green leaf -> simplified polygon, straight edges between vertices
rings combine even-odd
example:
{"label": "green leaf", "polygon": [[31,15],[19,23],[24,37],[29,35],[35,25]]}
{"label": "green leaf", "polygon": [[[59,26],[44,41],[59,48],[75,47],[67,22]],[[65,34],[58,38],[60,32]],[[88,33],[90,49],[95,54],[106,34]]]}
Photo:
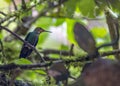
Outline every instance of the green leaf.
{"label": "green leaf", "polygon": [[107,34],[107,30],[103,27],[95,27],[90,30],[95,38],[97,37],[102,38],[104,38]]}
{"label": "green leaf", "polygon": [[36,22],[35,25],[46,29],[53,24],[53,22],[52,18],[44,17],[39,18]]}
{"label": "green leaf", "polygon": [[26,59],[22,58],[20,59],[19,59],[12,61],[16,64],[32,64],[32,62]]}
{"label": "green leaf", "polygon": [[68,40],[72,43],[76,43],[74,39],[73,27],[74,27],[75,20],[70,19],[66,19],[67,25],[67,34]]}
{"label": "green leaf", "polygon": [[9,4],[11,3],[11,0],[3,0]]}
{"label": "green leaf", "polygon": [[0,32],[0,39],[4,38],[3,37],[3,35],[1,31]]}
{"label": "green leaf", "polygon": [[39,36],[39,40],[37,46],[41,47],[42,45],[45,41],[49,35],[50,33],[45,32],[47,33],[43,33]]}
{"label": "green leaf", "polygon": [[[33,86],[39,86],[40,85],[40,86],[47,86],[47,85],[45,85],[45,83],[44,83],[46,79],[46,76],[45,75],[44,76],[41,76],[42,74],[37,73],[35,70],[26,70],[26,71],[24,71],[24,73],[21,74],[21,79],[27,80],[27,81],[30,81],[32,83]],[[41,71],[43,71],[41,70]],[[43,85],[44,84],[44,85]]]}
{"label": "green leaf", "polygon": [[68,17],[72,17],[76,9],[76,5],[78,1],[79,3],[79,0],[69,0],[64,4],[65,8],[66,14]]}
{"label": "green leaf", "polygon": [[94,0],[80,0],[80,2],[78,3],[80,11],[84,16],[93,17],[95,17],[94,13],[95,7],[95,5]]}
{"label": "green leaf", "polygon": [[61,50],[68,50],[70,48],[67,46],[62,44],[60,47]]}
{"label": "green leaf", "polygon": [[[33,79],[33,82],[38,77],[39,78],[38,74],[36,72],[32,70],[28,70],[24,72],[25,75],[22,76],[29,79],[30,80]],[[29,77],[26,77],[26,76],[29,76]],[[25,75],[27,75],[25,76]]]}
{"label": "green leaf", "polygon": [[94,27],[94,28],[90,30],[96,41],[97,45],[98,46],[109,42],[110,40],[110,38],[106,28],[102,27]]}
{"label": "green leaf", "polygon": [[66,20],[62,18],[58,18],[60,19],[56,19],[54,25],[56,26],[60,26],[58,25],[64,24],[62,23]]}
{"label": "green leaf", "polygon": [[45,75],[47,73],[45,71],[41,70],[36,70],[34,71],[40,74]]}

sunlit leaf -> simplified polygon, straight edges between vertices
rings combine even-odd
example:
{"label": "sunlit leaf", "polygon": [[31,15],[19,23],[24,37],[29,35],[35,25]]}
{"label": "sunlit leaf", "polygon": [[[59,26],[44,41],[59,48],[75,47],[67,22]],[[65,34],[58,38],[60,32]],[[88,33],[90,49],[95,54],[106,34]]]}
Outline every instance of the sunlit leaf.
{"label": "sunlit leaf", "polygon": [[12,61],[16,64],[32,64],[32,62],[26,59],[22,58],[20,59],[19,59]]}
{"label": "sunlit leaf", "polygon": [[[110,37],[109,33],[108,33],[106,28],[102,27],[94,27],[94,28],[90,30],[90,31],[94,37],[97,43],[97,46],[99,46],[106,43],[110,42]],[[107,47],[108,51],[110,48]]]}
{"label": "sunlit leaf", "polygon": [[67,25],[67,35],[68,39],[71,43],[75,43],[73,32],[73,28],[74,26],[75,20],[66,19]]}
{"label": "sunlit leaf", "polygon": [[65,9],[66,13],[66,14],[68,17],[72,17],[76,9],[76,6],[77,2],[81,1],[79,0],[69,0],[64,4],[65,6],[66,11]]}
{"label": "sunlit leaf", "polygon": [[68,46],[62,44],[61,47],[60,45],[61,50],[68,50],[69,49]]}
{"label": "sunlit leaf", "polygon": [[45,71],[41,70],[36,70],[34,71],[40,74],[45,75],[47,73]]}
{"label": "sunlit leaf", "polygon": [[3,0],[6,2],[9,4],[10,4],[12,0]]}
{"label": "sunlit leaf", "polygon": [[90,30],[94,36],[95,37],[104,38],[107,34],[107,30],[103,27],[95,27]]}
{"label": "sunlit leaf", "polygon": [[43,28],[48,29],[49,26],[53,24],[53,22],[52,18],[44,17],[39,18],[36,22],[35,25]]}
{"label": "sunlit leaf", "polygon": [[78,2],[80,11],[84,16],[92,17],[95,17],[94,13],[95,9],[95,5],[94,0],[80,0],[79,4]]}
{"label": "sunlit leaf", "polygon": [[65,23],[65,19],[56,19],[54,25],[57,26],[61,25],[64,21]]}
{"label": "sunlit leaf", "polygon": [[1,40],[3,36],[1,30],[0,33],[0,38]]}
{"label": "sunlit leaf", "polygon": [[[46,76],[36,72],[36,70],[28,70],[24,71],[25,72],[21,75],[22,79],[24,79],[33,83],[31,84],[35,86],[40,86],[41,85],[44,86],[45,85],[46,86],[44,82],[46,82],[45,79],[46,81]],[[41,69],[41,71],[42,71],[42,70]],[[43,85],[43,84],[44,84],[44,85]]]}

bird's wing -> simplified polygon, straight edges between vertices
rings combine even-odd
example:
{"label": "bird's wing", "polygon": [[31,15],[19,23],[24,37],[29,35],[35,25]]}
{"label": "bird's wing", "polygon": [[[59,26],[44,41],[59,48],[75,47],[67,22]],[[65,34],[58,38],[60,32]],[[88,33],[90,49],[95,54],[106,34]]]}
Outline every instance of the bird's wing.
{"label": "bird's wing", "polygon": [[30,34],[29,32],[25,39],[25,41],[28,41],[31,45],[36,46],[36,45],[38,42],[38,35],[34,34],[32,33],[34,32],[30,32]]}
{"label": "bird's wing", "polygon": [[22,58],[23,57],[24,58],[30,55],[32,51],[33,50],[27,47],[22,47],[19,57]]}
{"label": "bird's wing", "polygon": [[26,42],[30,36],[31,32],[29,33],[28,34],[25,39]]}
{"label": "bird's wing", "polygon": [[38,42],[38,37],[39,36],[35,37],[34,44],[32,45],[36,46]]}

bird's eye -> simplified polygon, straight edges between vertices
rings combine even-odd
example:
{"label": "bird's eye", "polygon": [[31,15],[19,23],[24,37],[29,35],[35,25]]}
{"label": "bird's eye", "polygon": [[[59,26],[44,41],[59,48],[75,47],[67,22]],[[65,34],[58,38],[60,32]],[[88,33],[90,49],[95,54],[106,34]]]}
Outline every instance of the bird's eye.
{"label": "bird's eye", "polygon": [[45,30],[40,30],[40,32],[43,32]]}
{"label": "bird's eye", "polygon": [[41,33],[43,30],[40,30]]}

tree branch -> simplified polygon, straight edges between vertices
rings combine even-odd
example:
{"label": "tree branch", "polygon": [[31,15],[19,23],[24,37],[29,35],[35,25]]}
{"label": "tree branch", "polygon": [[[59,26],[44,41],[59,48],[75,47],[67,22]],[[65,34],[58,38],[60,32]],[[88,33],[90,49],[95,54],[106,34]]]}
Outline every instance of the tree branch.
{"label": "tree branch", "polygon": [[12,0],[14,7],[15,10],[19,10],[17,8],[17,6],[14,0]]}
{"label": "tree branch", "polygon": [[10,19],[11,18],[15,17],[16,15],[17,14],[12,14],[8,16],[7,16],[4,18],[0,20],[0,24],[1,24]]}
{"label": "tree branch", "polygon": [[24,11],[27,7],[26,6],[25,0],[22,0],[21,5],[22,3],[22,8]]}
{"label": "tree branch", "polygon": [[71,53],[68,51],[61,50],[63,51],[58,50],[46,49],[40,52],[46,55],[49,54],[60,54],[60,51],[62,55],[67,56],[69,55],[74,56],[73,52]]}
{"label": "tree branch", "polygon": [[[90,58],[92,57],[90,56],[80,56],[82,57],[78,57],[78,58],[73,60],[72,58],[71,60],[69,59],[62,61],[64,60],[56,60],[51,62],[51,61],[44,63],[33,64],[21,65],[16,64],[12,63],[13,64],[0,65],[0,70],[2,71],[6,71],[18,68],[20,68],[24,70],[38,69],[47,67],[54,63],[63,62],[66,64],[69,64],[73,62],[83,62],[92,60],[93,58],[97,58],[95,57]],[[116,50],[114,51],[104,52],[100,54],[101,57],[106,56],[113,55],[117,53],[120,53],[120,50]]]}
{"label": "tree branch", "polygon": [[8,15],[3,12],[1,10],[0,13],[1,14],[5,16],[6,16]]}

